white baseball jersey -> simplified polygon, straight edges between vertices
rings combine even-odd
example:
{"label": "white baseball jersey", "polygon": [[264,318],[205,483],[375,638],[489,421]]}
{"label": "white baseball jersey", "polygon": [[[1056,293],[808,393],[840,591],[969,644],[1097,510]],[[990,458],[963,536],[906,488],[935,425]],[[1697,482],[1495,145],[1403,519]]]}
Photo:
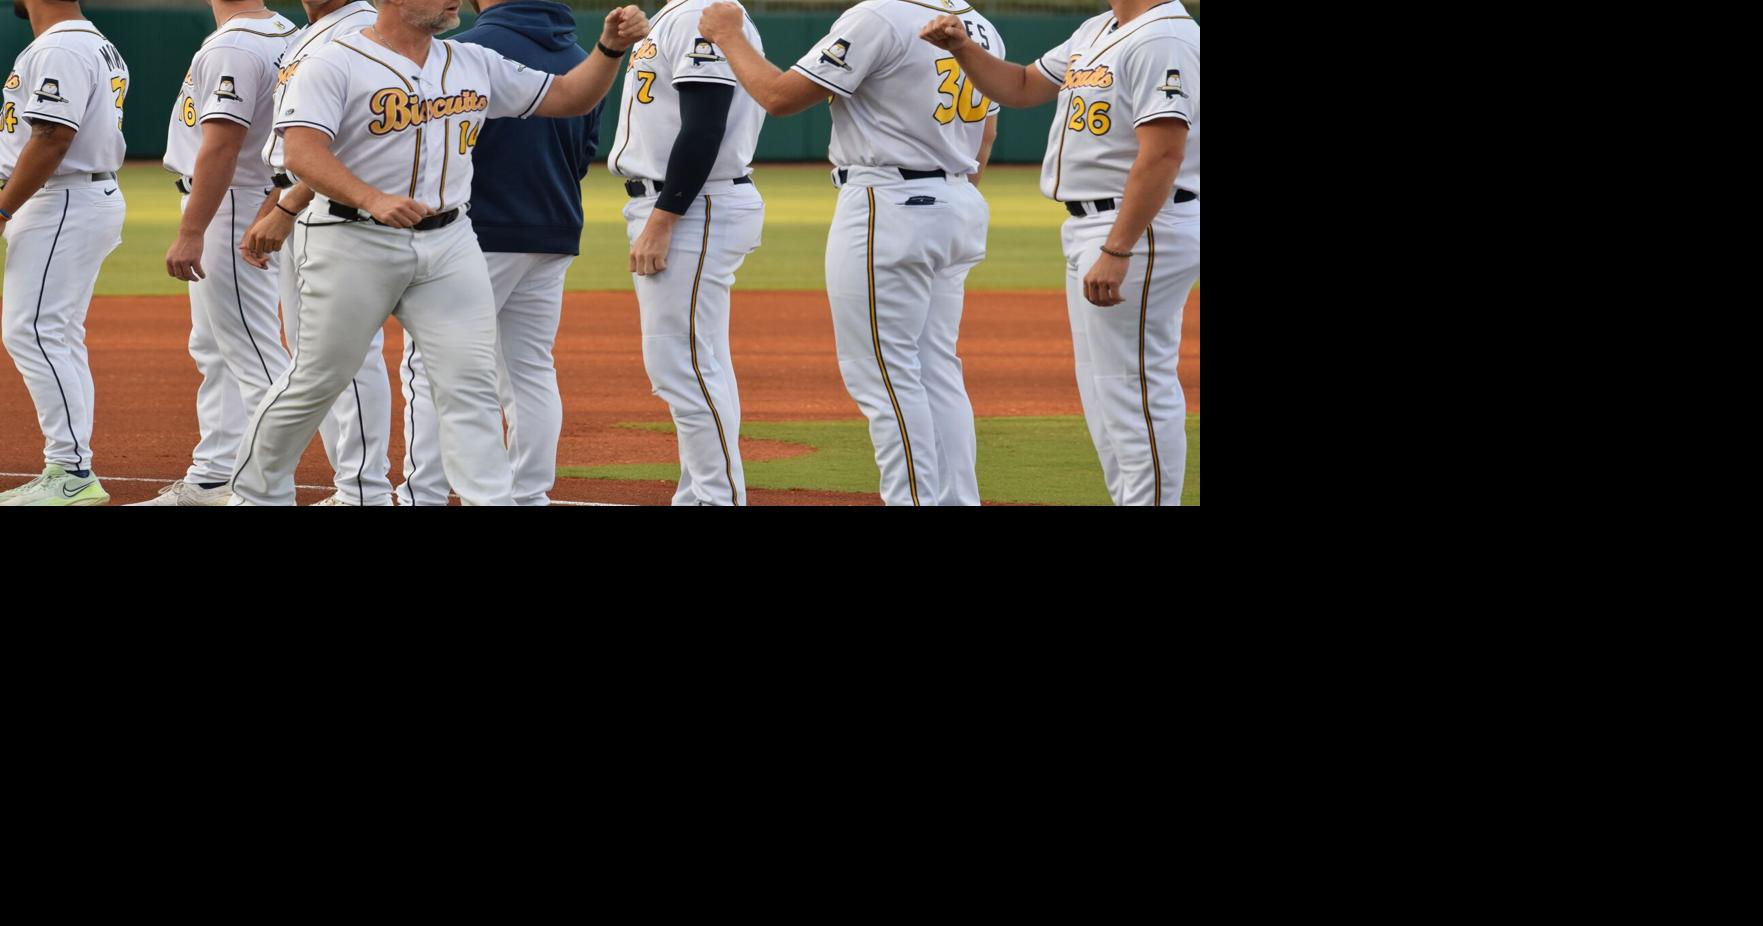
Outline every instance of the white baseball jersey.
{"label": "white baseball jersey", "polygon": [[10,177],[29,136],[32,119],[68,125],[77,132],[56,175],[109,172],[120,170],[127,150],[122,130],[123,107],[130,73],[119,51],[87,20],[75,20],[54,24],[21,52],[4,85],[4,106],[0,113],[0,177]]}
{"label": "white baseball jersey", "polygon": [[306,56],[290,79],[274,125],[278,135],[295,126],[316,129],[332,137],[331,151],[358,179],[383,192],[416,199],[440,212],[466,204],[470,197],[473,177],[472,152],[485,119],[532,116],[549,90],[554,76],[512,61],[483,46],[433,39],[427,61],[420,66],[385,47],[358,35],[335,40]]}
{"label": "white baseball jersey", "polygon": [[[356,0],[329,13],[300,30],[287,51],[278,62],[278,79],[273,112],[279,114],[288,79],[294,74],[304,57],[336,39],[352,35],[373,24],[378,14],[377,9],[365,0]],[[263,160],[276,172],[286,170],[284,153],[279,133],[271,131],[263,147]]]}
{"label": "white baseball jersey", "polygon": [[1175,187],[1199,194],[1200,80],[1200,29],[1184,8],[1173,1],[1153,7],[1129,23],[1119,24],[1109,12],[1086,21],[1066,42],[1041,57],[1035,70],[1062,87],[1043,162],[1042,191],[1049,198],[1065,202],[1117,198],[1124,194],[1130,169],[1139,151],[1135,127],[1159,118],[1179,118],[1190,124],[1183,162]]}
{"label": "white baseball jersey", "polygon": [[[700,13],[711,0],[676,0],[655,16],[649,36],[632,51],[623,90],[623,114],[619,122],[608,168],[614,173],[629,178],[663,180],[681,123],[677,85],[696,82],[720,84],[735,87],[722,142],[708,180],[732,180],[748,175],[764,116],[763,110],[738,84],[725,58],[697,31]],[[761,38],[749,17],[743,24],[746,37],[763,56]]]}
{"label": "white baseball jersey", "polygon": [[[233,19],[203,42],[195,56],[172,108],[163,165],[171,172],[187,176],[194,173],[205,122],[221,118],[245,126],[247,132],[241,152],[260,152],[270,136],[278,83],[278,63],[297,37],[298,29],[290,20],[278,15],[259,20]],[[243,153],[238,159],[232,185],[266,188],[271,180],[269,166],[257,157]]]}
{"label": "white baseball jersey", "polygon": [[867,0],[847,10],[833,25],[831,32],[796,63],[792,69],[833,92],[830,159],[837,167],[872,166],[923,170],[940,169],[958,176],[976,172],[986,118],[1000,109],[966,81],[953,55],[917,38],[922,27],[939,15],[951,14],[961,17],[974,41],[994,56],[1004,57],[1004,42],[990,22],[976,11],[957,0]]}

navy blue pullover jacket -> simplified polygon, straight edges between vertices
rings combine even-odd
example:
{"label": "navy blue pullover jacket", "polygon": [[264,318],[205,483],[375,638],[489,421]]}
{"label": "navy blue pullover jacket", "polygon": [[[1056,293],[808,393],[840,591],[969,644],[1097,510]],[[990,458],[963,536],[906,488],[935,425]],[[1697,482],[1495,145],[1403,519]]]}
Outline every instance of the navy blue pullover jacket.
{"label": "navy blue pullover jacket", "polygon": [[[583,225],[581,185],[597,148],[602,103],[586,116],[564,119],[489,119],[477,139],[470,215],[482,249],[489,252],[578,254]],[[564,74],[588,55],[577,43],[575,19],[567,6],[551,0],[512,0],[483,12],[469,29],[451,38],[487,47],[518,63],[554,74]]]}

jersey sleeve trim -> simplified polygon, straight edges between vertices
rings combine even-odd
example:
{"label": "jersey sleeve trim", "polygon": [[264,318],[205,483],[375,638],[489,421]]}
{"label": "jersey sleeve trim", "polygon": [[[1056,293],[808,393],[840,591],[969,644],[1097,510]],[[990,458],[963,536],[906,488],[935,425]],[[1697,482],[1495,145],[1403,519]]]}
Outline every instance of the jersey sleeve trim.
{"label": "jersey sleeve trim", "polygon": [[833,91],[842,97],[849,98],[854,92],[837,86],[813,73],[799,64],[794,64],[791,69],[802,74],[818,84]]}
{"label": "jersey sleeve trim", "polygon": [[1133,124],[1135,127],[1154,120],[1165,118],[1178,118],[1192,126],[1192,121],[1187,113],[1177,110],[1169,110],[1145,115],[1135,120]]}
{"label": "jersey sleeve trim", "polygon": [[555,76],[547,74],[538,92],[534,98],[518,117],[524,119],[535,113],[550,89],[555,80]]}
{"label": "jersey sleeve trim", "polygon": [[225,119],[236,122],[243,125],[248,128],[251,126],[251,121],[242,117],[222,111],[214,111],[205,114],[201,117],[200,122],[205,122],[217,119]]}
{"label": "jersey sleeve trim", "polygon": [[25,110],[22,115],[29,121],[46,121],[66,126],[73,129],[77,132],[81,127],[79,123],[69,119],[44,113]]}

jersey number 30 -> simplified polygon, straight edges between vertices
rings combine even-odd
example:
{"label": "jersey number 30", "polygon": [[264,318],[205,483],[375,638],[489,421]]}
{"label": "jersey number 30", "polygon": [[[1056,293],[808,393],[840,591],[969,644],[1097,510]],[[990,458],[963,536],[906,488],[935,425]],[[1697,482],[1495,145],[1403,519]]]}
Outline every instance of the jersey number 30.
{"label": "jersey number 30", "polygon": [[944,76],[938,92],[949,96],[950,101],[937,107],[932,115],[938,123],[948,125],[958,116],[963,123],[983,122],[990,107],[990,101],[982,95],[977,95],[969,80],[963,77],[958,62],[953,58],[945,58],[936,61],[936,69]]}

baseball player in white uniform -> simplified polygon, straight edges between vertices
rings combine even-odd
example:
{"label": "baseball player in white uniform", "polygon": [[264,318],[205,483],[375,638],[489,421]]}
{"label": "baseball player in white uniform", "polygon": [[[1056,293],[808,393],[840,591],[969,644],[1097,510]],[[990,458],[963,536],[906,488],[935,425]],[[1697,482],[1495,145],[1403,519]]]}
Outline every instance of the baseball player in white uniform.
{"label": "baseball player in white uniform", "polygon": [[[384,330],[376,334],[357,373],[320,424],[319,432],[333,475],[334,494],[315,504],[322,506],[387,506],[392,504],[389,451],[391,420],[391,390],[383,352]],[[246,262],[267,268],[269,255],[280,252],[279,293],[283,330],[290,348],[298,339],[300,288],[291,238],[296,215],[310,203],[314,192],[287,172],[284,147],[280,135],[271,131],[264,143],[261,156],[269,166],[277,188],[239,249]],[[288,80],[308,55],[334,40],[351,36],[372,24],[378,14],[373,4],[364,0],[305,0],[304,7],[310,23],[300,31],[281,60],[275,109],[278,113]]]}
{"label": "baseball player in white uniform", "polygon": [[1042,193],[1064,204],[1071,215],[1061,233],[1067,262],[1067,290],[1080,399],[1111,497],[1117,505],[1179,505],[1185,468],[1185,403],[1177,375],[1182,312],[1200,265],[1199,154],[1200,116],[1200,29],[1179,3],[1150,0],[1111,0],[1111,11],[1088,20],[1066,42],[1026,67],[985,56],[953,18],[943,17],[923,28],[925,40],[952,52],[977,87],[1004,105],[1023,107],[1059,100],[1043,166]]}
{"label": "baseball player in white uniform", "polygon": [[15,13],[29,20],[36,39],[21,52],[6,78],[0,120],[0,223],[7,245],[1,326],[4,345],[31,393],[45,442],[45,470],[38,478],[0,495],[0,506],[82,506],[106,504],[110,498],[92,472],[91,437],[95,396],[84,340],[84,322],[102,262],[120,243],[126,207],[114,174],[124,162],[123,109],[130,73],[119,51],[84,16],[73,0],[13,0]]}
{"label": "baseball player in white uniform", "polygon": [[[554,483],[564,412],[553,353],[562,313],[566,273],[581,245],[583,224],[582,185],[598,145],[602,101],[592,113],[572,119],[500,120],[471,127],[474,154],[473,224],[488,267],[497,309],[499,377],[516,506],[547,506]],[[480,14],[473,27],[452,37],[457,41],[484,45],[519,63],[555,74],[565,73],[589,54],[578,45],[573,11],[556,0],[471,0]],[[451,491],[442,468],[438,434],[426,368],[412,339],[407,339],[403,361],[405,447],[404,478],[395,492],[399,506],[446,506]]]}
{"label": "baseball player in white uniform", "polygon": [[716,4],[705,13],[701,29],[727,56],[743,87],[773,116],[797,113],[831,95],[833,123],[830,156],[840,193],[826,249],[825,266],[841,372],[848,391],[869,420],[883,500],[889,505],[978,505],[974,424],[956,348],[967,273],[984,258],[990,209],[973,183],[988,157],[996,107],[968,83],[953,58],[916,39],[928,17],[952,12],[987,54],[1003,55],[1003,40],[986,17],[956,0],[868,0],[850,8],[789,72],[778,72],[741,34],[734,4]]}
{"label": "baseball player in white uniform", "polygon": [[275,267],[260,269],[242,261],[238,248],[272,189],[269,169],[257,155],[270,132],[279,61],[298,31],[293,23],[252,0],[209,0],[218,28],[199,47],[171,108],[164,167],[179,177],[175,185],[184,194],[179,234],[167,254],[167,273],[189,283],[192,325],[189,351],[203,379],[196,396],[200,439],[187,475],[139,506],[224,506],[246,419],[289,360],[280,342]]}
{"label": "baseball player in white uniform", "polygon": [[[674,505],[744,505],[747,498],[739,446],[740,404],[728,341],[731,290],[736,270],[761,241],[765,203],[751,180],[751,162],[765,113],[739,87],[728,62],[698,26],[708,0],[674,0],[656,16],[650,36],[633,52],[608,169],[625,178],[631,199],[624,211],[631,246],[630,264],[640,308],[644,361],[655,394],[667,402],[677,431],[681,470]],[[746,41],[760,49],[760,38],[750,19],[742,15],[740,29]]]}
{"label": "baseball player in white uniform", "polygon": [[495,304],[487,267],[467,214],[472,175],[469,123],[500,117],[585,115],[609,90],[621,54],[648,32],[648,21],[634,5],[608,13],[600,42],[608,47],[560,77],[528,69],[482,46],[437,40],[435,36],[457,27],[459,0],[384,0],[373,26],[309,54],[291,78],[274,127],[284,138],[288,168],[318,194],[302,214],[294,238],[301,288],[300,329],[292,363],[253,415],[233,485],[233,504],[293,504],[295,468],[302,450],[356,370],[375,332],[394,314],[425,358],[439,422],[443,468],[450,484],[468,505],[511,505],[511,468],[504,449],[497,379]]}

